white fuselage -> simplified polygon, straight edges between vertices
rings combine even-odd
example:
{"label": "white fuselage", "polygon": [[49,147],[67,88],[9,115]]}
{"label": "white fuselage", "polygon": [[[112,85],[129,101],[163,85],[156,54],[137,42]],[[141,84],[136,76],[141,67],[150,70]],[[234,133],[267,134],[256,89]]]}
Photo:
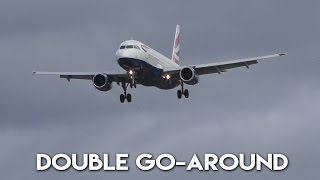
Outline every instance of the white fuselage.
{"label": "white fuselage", "polygon": [[170,83],[168,83],[168,79],[164,78],[162,73],[165,68],[179,67],[179,65],[165,56],[149,47],[138,41],[134,40],[123,41],[120,46],[116,53],[118,63],[121,67],[127,71],[131,70],[137,73],[137,82],[143,85],[148,86],[155,86],[162,89],[170,89],[175,87],[179,84],[179,80],[170,79]]}
{"label": "white fuselage", "polygon": [[[129,58],[138,59],[143,61],[153,66],[161,69],[165,68],[176,67],[180,66],[173,61],[160,53],[156,51],[144,44],[138,41],[134,40],[128,40],[121,43],[119,48],[116,53],[117,59],[124,58]],[[133,48],[128,48],[120,49],[120,47],[126,47],[132,45],[133,45]],[[134,48],[134,46],[138,46],[140,48],[138,49]]]}

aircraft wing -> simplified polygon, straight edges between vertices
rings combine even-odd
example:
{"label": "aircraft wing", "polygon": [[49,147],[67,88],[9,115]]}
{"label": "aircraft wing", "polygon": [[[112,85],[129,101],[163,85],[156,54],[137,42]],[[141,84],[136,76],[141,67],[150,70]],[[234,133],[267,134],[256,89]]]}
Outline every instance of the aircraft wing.
{"label": "aircraft wing", "polygon": [[197,75],[202,75],[215,73],[219,73],[225,72],[229,69],[241,67],[244,67],[249,68],[250,65],[257,64],[259,60],[261,60],[268,59],[287,55],[285,54],[287,53],[278,53],[280,54],[276,54],[270,55],[257,57],[242,59],[228,61],[204,64],[193,65],[189,66],[181,66],[181,67],[165,69],[163,73],[170,74],[177,74],[181,71],[180,70],[186,67],[190,67],[194,68]]}
{"label": "aircraft wing", "polygon": [[72,79],[92,80],[95,75],[100,74],[105,74],[113,78],[111,79],[116,82],[121,82],[126,79],[127,74],[125,73],[127,72],[121,72],[117,73],[111,72],[107,73],[109,72],[41,72],[33,71],[33,74],[36,75],[57,75],[61,77],[59,78],[64,78],[68,80],[69,81]]}

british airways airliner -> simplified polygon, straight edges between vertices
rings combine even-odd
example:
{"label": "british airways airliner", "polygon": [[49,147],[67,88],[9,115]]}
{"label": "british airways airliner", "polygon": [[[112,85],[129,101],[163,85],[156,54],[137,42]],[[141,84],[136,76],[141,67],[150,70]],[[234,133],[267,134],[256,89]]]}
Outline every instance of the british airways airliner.
{"label": "british airways airliner", "polygon": [[72,79],[80,79],[92,81],[95,88],[100,91],[106,92],[112,89],[113,82],[122,86],[124,93],[120,95],[120,102],[123,103],[127,100],[127,102],[131,102],[132,98],[131,94],[127,92],[128,87],[135,88],[139,85],[148,86],[152,86],[166,90],[175,88],[180,85],[180,89],[177,92],[177,96],[180,100],[184,95],[185,99],[189,97],[189,91],[184,86],[185,84],[190,85],[195,85],[199,83],[199,76],[209,74],[216,73],[220,74],[227,71],[229,69],[241,67],[249,68],[250,65],[257,64],[259,60],[268,59],[286,55],[286,53],[281,53],[270,55],[251,58],[234,60],[222,62],[217,62],[205,64],[201,64],[184,66],[180,66],[180,60],[179,56],[180,46],[180,26],[177,24],[175,35],[172,56],[170,59],[141,42],[134,40],[128,40],[121,43],[116,53],[117,61],[118,63],[125,71],[117,73],[105,72],[33,72],[34,75],[57,75],[70,81]]}

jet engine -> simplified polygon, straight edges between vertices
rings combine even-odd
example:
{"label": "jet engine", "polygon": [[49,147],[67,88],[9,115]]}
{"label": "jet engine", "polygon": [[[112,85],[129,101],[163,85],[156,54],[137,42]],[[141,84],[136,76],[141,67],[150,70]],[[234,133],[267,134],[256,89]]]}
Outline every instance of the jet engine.
{"label": "jet engine", "polygon": [[186,67],[182,69],[181,68],[180,75],[180,79],[185,83],[190,85],[194,85],[198,83],[199,81],[198,75],[196,74],[194,69],[190,67]]}
{"label": "jet engine", "polygon": [[108,81],[108,76],[105,74],[98,74],[94,76],[92,82],[93,80],[93,83],[96,89],[100,90],[101,91],[108,91],[112,89],[112,82]]}

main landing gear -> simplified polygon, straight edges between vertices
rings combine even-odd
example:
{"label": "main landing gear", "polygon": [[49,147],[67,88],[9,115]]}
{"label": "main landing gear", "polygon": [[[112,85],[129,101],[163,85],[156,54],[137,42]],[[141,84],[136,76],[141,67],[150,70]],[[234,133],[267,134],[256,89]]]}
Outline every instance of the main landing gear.
{"label": "main landing gear", "polygon": [[189,97],[189,93],[188,89],[184,89],[183,82],[181,82],[181,90],[178,90],[177,93],[178,99],[181,99],[182,97],[182,95],[184,95],[186,99],[187,98]]}
{"label": "main landing gear", "polygon": [[124,93],[120,95],[120,102],[123,103],[124,103],[125,100],[130,103],[132,99],[132,97],[130,93],[127,94],[127,91],[126,91],[129,84],[127,84],[123,82],[122,85],[122,87],[124,91]]}
{"label": "main landing gear", "polygon": [[124,93],[120,95],[120,102],[123,103],[124,103],[125,100],[130,103],[132,99],[132,97],[130,93],[127,93],[127,89],[129,85],[131,89],[132,88],[136,88],[135,76],[135,72],[131,70],[127,72],[129,73],[128,74],[131,80],[130,83],[122,82],[122,87],[124,91]]}

